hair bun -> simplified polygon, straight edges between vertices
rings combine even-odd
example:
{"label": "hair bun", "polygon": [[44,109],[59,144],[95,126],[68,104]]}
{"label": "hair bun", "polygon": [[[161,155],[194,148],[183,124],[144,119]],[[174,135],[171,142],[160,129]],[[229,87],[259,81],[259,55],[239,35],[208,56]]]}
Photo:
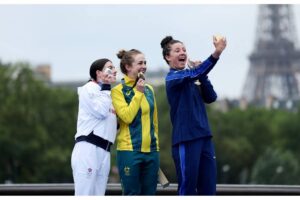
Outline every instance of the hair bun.
{"label": "hair bun", "polygon": [[118,54],[117,52],[117,57],[120,59],[122,59],[125,54],[126,54],[126,50],[122,49],[123,50],[119,50]]}
{"label": "hair bun", "polygon": [[161,41],[160,46],[161,44],[161,48],[164,48],[169,42],[173,40],[172,36],[167,36]]}

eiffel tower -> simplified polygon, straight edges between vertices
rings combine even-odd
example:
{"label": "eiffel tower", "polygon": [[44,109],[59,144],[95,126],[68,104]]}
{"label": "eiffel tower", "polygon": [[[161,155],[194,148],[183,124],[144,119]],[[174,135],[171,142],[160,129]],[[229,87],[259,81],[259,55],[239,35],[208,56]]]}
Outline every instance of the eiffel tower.
{"label": "eiffel tower", "polygon": [[296,31],[293,19],[292,5],[284,5],[274,4],[272,5],[260,5],[259,10],[258,23],[256,33],[255,47],[249,58],[250,62],[250,66],[242,94],[242,98],[251,104],[265,106],[267,102],[271,97],[281,101],[289,101],[287,100],[298,101],[300,98],[300,52],[296,45],[297,43]]}

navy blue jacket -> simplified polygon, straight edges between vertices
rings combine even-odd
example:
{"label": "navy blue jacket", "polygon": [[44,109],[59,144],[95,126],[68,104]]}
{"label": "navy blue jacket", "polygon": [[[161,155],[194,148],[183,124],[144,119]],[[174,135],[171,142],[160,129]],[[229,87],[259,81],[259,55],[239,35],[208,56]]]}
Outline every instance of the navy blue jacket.
{"label": "navy blue jacket", "polygon": [[[165,79],[166,83],[166,91],[168,100],[170,107],[170,115],[173,128],[172,133],[172,144],[175,145],[181,142],[188,141],[203,137],[212,136],[209,125],[204,103],[211,103],[215,101],[217,97],[212,85],[208,79],[207,75],[214,66],[218,59],[216,59],[212,56],[207,59],[197,67],[193,69],[176,70],[171,68]],[[200,80],[201,83],[200,88],[195,84],[195,80]]]}

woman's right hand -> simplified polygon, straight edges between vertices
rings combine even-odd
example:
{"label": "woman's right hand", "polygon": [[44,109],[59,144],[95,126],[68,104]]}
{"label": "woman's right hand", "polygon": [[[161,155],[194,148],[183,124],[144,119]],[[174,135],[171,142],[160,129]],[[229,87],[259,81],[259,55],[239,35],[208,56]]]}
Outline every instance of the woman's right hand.
{"label": "woman's right hand", "polygon": [[136,85],[136,89],[141,92],[144,93],[145,80],[144,80],[141,78],[140,77]]}

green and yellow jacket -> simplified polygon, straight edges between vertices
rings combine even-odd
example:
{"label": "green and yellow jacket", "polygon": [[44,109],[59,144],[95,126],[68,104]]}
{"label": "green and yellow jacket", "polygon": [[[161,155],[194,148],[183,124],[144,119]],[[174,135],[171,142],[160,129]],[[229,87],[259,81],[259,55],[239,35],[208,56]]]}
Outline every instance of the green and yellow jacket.
{"label": "green and yellow jacket", "polygon": [[113,105],[116,111],[118,118],[119,125],[120,125],[117,138],[117,150],[124,151],[133,151],[148,152],[159,151],[158,126],[157,109],[153,87],[148,84],[145,85],[144,93],[142,93],[135,88],[137,87],[132,88],[136,80],[131,79],[127,76],[125,76],[121,83],[114,87],[111,92],[112,99]]}

